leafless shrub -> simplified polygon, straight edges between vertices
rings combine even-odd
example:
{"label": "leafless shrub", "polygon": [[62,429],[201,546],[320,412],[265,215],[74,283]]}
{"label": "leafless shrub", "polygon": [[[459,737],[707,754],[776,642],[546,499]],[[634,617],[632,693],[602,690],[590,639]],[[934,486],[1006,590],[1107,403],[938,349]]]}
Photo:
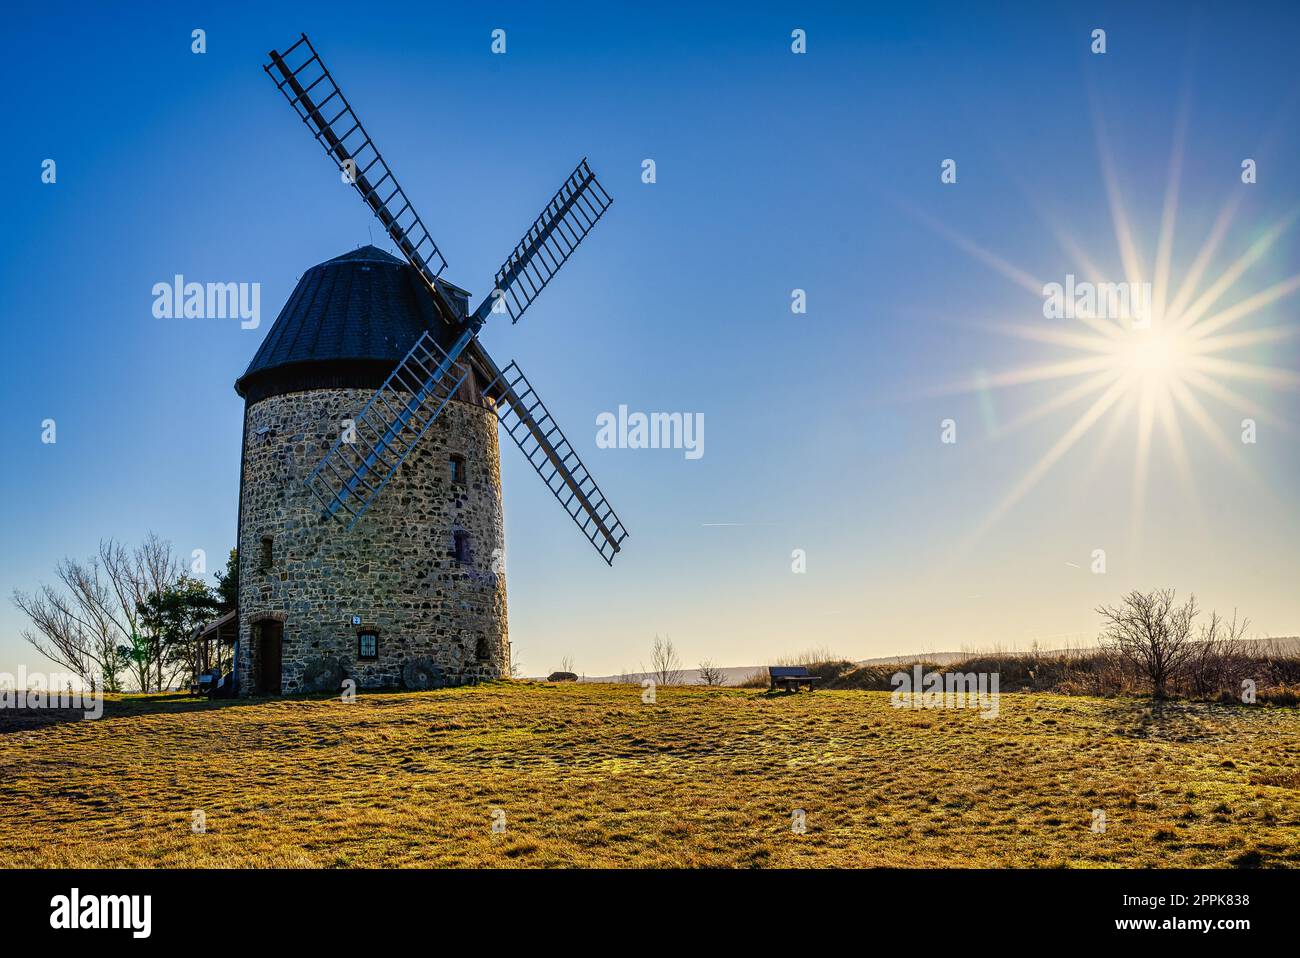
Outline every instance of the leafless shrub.
{"label": "leafless shrub", "polygon": [[808,667],[822,663],[843,661],[843,657],[835,654],[827,647],[810,648],[796,655],[779,657],[772,664],[779,666],[803,666]]}
{"label": "leafless shrub", "polygon": [[1188,695],[1198,698],[1208,698],[1239,685],[1246,666],[1247,657],[1243,647],[1243,640],[1250,620],[1242,619],[1239,623],[1236,610],[1230,622],[1212,610],[1208,622],[1202,626],[1196,640],[1192,645],[1184,667],[1181,684]]}
{"label": "leafless shrub", "polygon": [[651,667],[649,671],[650,675],[658,685],[674,685],[681,684],[682,679],[681,662],[671,638],[666,636],[662,638],[656,634],[651,652]]}
{"label": "leafless shrub", "polygon": [[1252,664],[1260,674],[1256,681],[1278,686],[1300,686],[1300,657],[1295,639],[1288,640],[1289,646],[1284,646],[1274,638],[1261,643],[1260,661]]}
{"label": "leafless shrub", "polygon": [[706,659],[699,664],[699,673],[701,682],[707,686],[720,686],[725,684],[725,674],[722,668],[710,660]]}
{"label": "leafless shrub", "polygon": [[1300,704],[1300,685],[1278,685],[1259,693],[1258,702],[1272,705],[1293,707]]}
{"label": "leafless shrub", "polygon": [[1135,590],[1124,596],[1119,606],[1099,606],[1097,611],[1104,619],[1103,643],[1116,650],[1123,659],[1148,682],[1152,697],[1159,700],[1167,697],[1171,680],[1181,674],[1193,654],[1192,624],[1197,612],[1194,595],[1180,606],[1175,604],[1175,592],[1168,589],[1145,593]]}

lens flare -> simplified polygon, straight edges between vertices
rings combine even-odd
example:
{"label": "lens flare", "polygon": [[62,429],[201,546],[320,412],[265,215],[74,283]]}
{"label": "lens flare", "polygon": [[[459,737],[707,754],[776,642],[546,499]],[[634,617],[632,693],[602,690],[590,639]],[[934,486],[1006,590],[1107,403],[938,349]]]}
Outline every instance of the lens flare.
{"label": "lens flare", "polygon": [[[978,377],[924,393],[933,396],[1016,388],[1034,383],[1077,381],[998,428],[998,440],[1067,406],[1087,402],[1083,412],[1063,427],[1059,438],[1018,479],[964,544],[969,548],[1043,478],[1096,424],[1107,422],[1097,454],[1109,449],[1117,432],[1129,424],[1136,431],[1131,504],[1135,540],[1143,511],[1153,437],[1163,438],[1181,482],[1195,500],[1196,488],[1183,429],[1184,422],[1234,470],[1252,476],[1229,432],[1245,415],[1295,438],[1300,434],[1290,422],[1236,389],[1229,382],[1286,391],[1300,390],[1300,373],[1225,355],[1237,350],[1281,342],[1300,334],[1300,325],[1275,323],[1250,329],[1241,328],[1300,290],[1300,273],[1261,289],[1247,289],[1251,271],[1300,218],[1300,205],[1273,222],[1230,262],[1215,264],[1241,200],[1239,190],[1225,203],[1210,232],[1181,278],[1175,274],[1173,255],[1182,136],[1176,134],[1153,271],[1151,309],[1137,321],[1082,311],[1068,319],[1038,319],[1030,324],[990,324],[991,331],[1056,347],[1056,354],[1038,363],[1015,368],[982,371]],[[1144,287],[1147,274],[1121,193],[1099,115],[1095,115],[1100,162],[1115,233],[1116,251],[1128,289]],[[1047,293],[1049,285],[948,226],[910,210],[941,237],[1022,288]],[[1073,235],[1049,219],[1047,224],[1062,248],[1084,267],[1088,282],[1097,289],[1112,288]],[[1226,406],[1233,415],[1214,414],[1205,401]]]}

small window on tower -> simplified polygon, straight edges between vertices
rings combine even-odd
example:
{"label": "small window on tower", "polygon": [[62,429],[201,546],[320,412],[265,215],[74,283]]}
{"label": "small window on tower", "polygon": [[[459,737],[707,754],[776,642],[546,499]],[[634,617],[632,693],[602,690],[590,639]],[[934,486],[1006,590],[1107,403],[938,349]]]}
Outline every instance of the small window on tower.
{"label": "small window on tower", "polygon": [[261,538],[260,560],[260,567],[261,571],[271,571],[273,564],[273,538],[269,536],[265,536]]}
{"label": "small window on tower", "polygon": [[363,630],[358,633],[358,658],[365,660],[372,660],[377,658],[378,638],[377,630]]}
{"label": "small window on tower", "polygon": [[458,563],[468,564],[471,560],[470,536],[466,531],[454,531],[453,538],[453,553],[454,557]]}
{"label": "small window on tower", "polygon": [[476,644],[476,659],[481,662],[486,661],[490,658],[490,651],[486,635],[479,634]]}
{"label": "small window on tower", "polygon": [[466,481],[465,474],[465,461],[464,456],[453,454],[449,458],[449,469],[451,482],[461,484]]}

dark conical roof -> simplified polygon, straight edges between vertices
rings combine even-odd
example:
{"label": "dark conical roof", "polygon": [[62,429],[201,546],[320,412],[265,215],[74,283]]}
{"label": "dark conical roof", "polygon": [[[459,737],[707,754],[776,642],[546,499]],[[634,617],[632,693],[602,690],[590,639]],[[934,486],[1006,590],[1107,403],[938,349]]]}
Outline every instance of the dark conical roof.
{"label": "dark conical roof", "polygon": [[381,249],[371,245],[366,245],[342,254],[327,261],[327,263],[356,262],[386,263],[397,265],[404,265],[403,261]]}
{"label": "dark conical roof", "polygon": [[[457,332],[439,316],[431,295],[414,269],[406,263],[373,246],[364,246],[311,268],[301,278],[245,372],[235,384],[236,391],[251,402],[269,395],[312,388],[377,386],[423,332],[429,330],[446,347]],[[467,306],[467,294],[452,285],[450,289],[462,312]]]}

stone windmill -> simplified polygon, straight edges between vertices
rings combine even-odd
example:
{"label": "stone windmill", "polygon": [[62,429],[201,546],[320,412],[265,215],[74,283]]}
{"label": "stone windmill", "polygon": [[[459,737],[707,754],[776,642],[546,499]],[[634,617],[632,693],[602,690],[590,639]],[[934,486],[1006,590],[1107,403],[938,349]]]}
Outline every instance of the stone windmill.
{"label": "stone windmill", "polygon": [[305,34],[264,68],[348,181],[376,215],[407,262],[369,246],[308,269],[235,388],[245,401],[239,525],[239,635],[236,665],[240,695],[336,689],[346,677],[361,687],[427,688],[499,677],[510,671],[497,424],[501,424],[605,561],[610,563],[628,533],[517,364],[499,368],[476,337],[494,313],[517,321],[612,202],[584,160],[571,174],[497,272],[491,293],[471,311],[468,292],[444,280],[442,254]]}

